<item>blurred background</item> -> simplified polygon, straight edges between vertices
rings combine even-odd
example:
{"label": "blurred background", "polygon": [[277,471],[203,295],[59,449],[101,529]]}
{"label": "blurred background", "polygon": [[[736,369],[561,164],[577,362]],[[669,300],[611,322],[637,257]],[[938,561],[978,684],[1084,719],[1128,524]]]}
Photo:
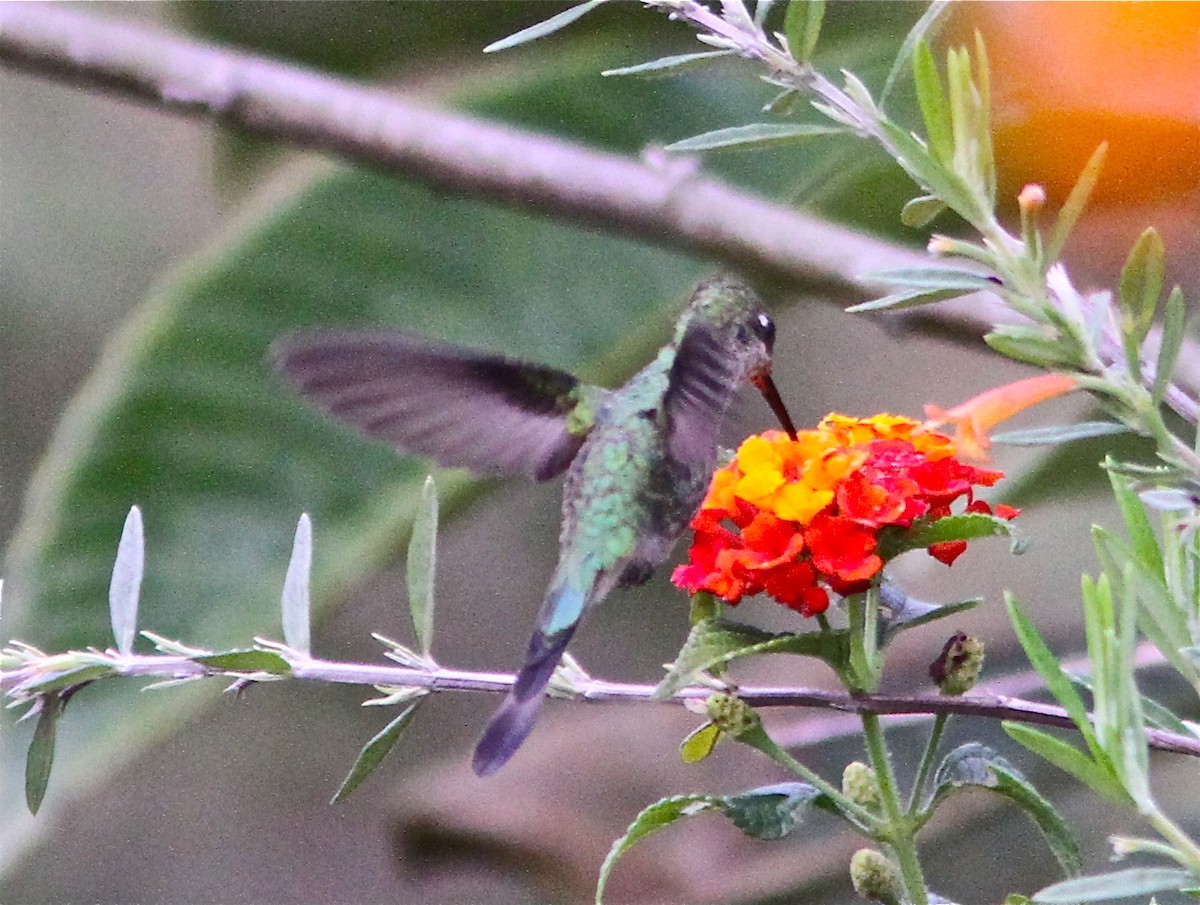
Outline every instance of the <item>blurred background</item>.
{"label": "blurred background", "polygon": [[[271,337],[304,324],[392,324],[540,359],[596,379],[623,380],[666,339],[674,312],[710,264],[578,227],[501,210],[71,87],[0,68],[3,236],[0,246],[0,407],[0,546],[8,579],[0,631],[50,648],[109,644],[104,588],[125,511],[135,502],[145,510],[149,564],[141,625],[193,644],[220,648],[278,635],[276,606],[295,517],[309,510],[317,528],[318,656],[378,662],[370,631],[406,636],[402,549],[408,511],[425,467],[344,434],[307,411],[271,379],[261,357]],[[494,700],[449,694],[429,703],[383,768],[345,805],[327,804],[360,747],[389,717],[361,707],[362,689],[266,685],[236,699],[206,690],[89,689],[68,709],[48,798],[36,821],[23,811],[20,774],[32,726],[6,721],[0,742],[0,900],[7,902],[570,902],[587,900],[604,853],[640,808],[667,793],[729,792],[784,778],[747,751],[725,746],[701,766],[680,766],[675,747],[697,718],[673,711],[550,704],[536,734],[509,768],[485,782],[470,775],[466,759]],[[689,31],[631,3],[604,9],[543,43],[485,58],[482,46],[556,10],[549,2],[275,3],[90,4],[79,12],[168,28],[362,79],[431,105],[465,109],[629,155],[709,129],[758,120],[771,91],[744,65],[659,81],[601,79],[600,70],[695,48]],[[1195,297],[1200,6],[1191,3],[957,4],[942,43],[983,31],[991,57],[1003,199],[1037,180],[1055,208],[1100,140],[1112,143],[1100,190],[1066,257],[1080,288],[1111,286],[1132,240],[1150,223],[1165,233],[1171,278]],[[888,664],[890,689],[923,689],[925,668],[955,627],[986,639],[991,677],[1022,669],[999,600],[1011,588],[1063,654],[1079,651],[1078,573],[1094,568],[1087,525],[1117,522],[1094,467],[1104,449],[1094,444],[1048,453],[998,451],[1034,549],[1015,561],[1002,543],[976,546],[952,570],[914,554],[899,575],[911,594],[938,602],[983,595],[985,604],[957,621],[906,636]],[[1026,372],[974,346],[911,333],[880,317],[848,316],[826,300],[794,289],[770,297],[779,318],[775,374],[799,424],[833,411],[919,415],[925,401],[948,406]],[[446,666],[506,670],[516,667],[556,552],[560,487],[503,482],[465,488],[450,474],[439,561],[437,655]],[[856,841],[819,816],[790,838],[754,843],[716,817],[682,823],[631,851],[610,884],[612,902],[778,902],[853,897],[843,873]],[[899,226],[898,211],[912,190],[879,153],[838,137],[775,152],[713,156],[703,166],[735,183],[918,248],[927,236]],[[1031,891],[1055,879],[1055,867],[1020,814],[968,797],[927,830],[930,883],[960,901]],[[595,675],[654,682],[686,634],[688,608],[663,571],[649,586],[612,597],[571,649]],[[830,3],[818,65],[850,68],[877,89],[919,5]],[[994,726],[957,723],[951,741],[979,738],[1005,750],[1082,828],[1093,867],[1105,856],[1105,835],[1134,827],[1009,745]],[[746,679],[834,687],[821,668],[799,660],[744,672]],[[1191,764],[1161,759],[1160,784],[1184,810],[1200,790]],[[851,736],[799,752],[831,778],[859,751]],[[727,427],[728,443],[771,423],[762,401],[747,396]],[[772,628],[792,627],[791,615],[748,603],[736,615]],[[1028,423],[1056,423],[1086,412],[1077,401],[1036,411]],[[773,714],[783,737],[827,714]],[[922,740],[916,729],[895,735],[902,769]],[[900,90],[888,108],[911,123],[911,98]]]}

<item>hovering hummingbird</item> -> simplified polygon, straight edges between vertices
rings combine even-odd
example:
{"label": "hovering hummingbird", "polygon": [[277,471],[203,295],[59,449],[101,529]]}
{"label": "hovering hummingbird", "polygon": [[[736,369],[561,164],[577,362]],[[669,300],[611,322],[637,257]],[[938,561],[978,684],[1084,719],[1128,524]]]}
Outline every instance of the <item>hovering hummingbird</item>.
{"label": "hovering hummingbird", "polygon": [[612,391],[584,384],[565,372],[395,332],[312,333],[276,344],[273,364],[314,405],[374,438],[448,466],[529,476],[541,482],[566,471],[559,556],[524,663],[508,696],[489,723],[474,753],[473,768],[481,776],[491,775],[509,760],[531,731],[547,686],[582,616],[616,587],[641,584],[667,555],[701,503],[716,462],[719,426],[739,384],[747,379],[760,390],[789,434],[796,433],[770,375],[775,326],[753,289],[733,277],[719,277],[700,284],[676,324],[673,340],[623,386]]}

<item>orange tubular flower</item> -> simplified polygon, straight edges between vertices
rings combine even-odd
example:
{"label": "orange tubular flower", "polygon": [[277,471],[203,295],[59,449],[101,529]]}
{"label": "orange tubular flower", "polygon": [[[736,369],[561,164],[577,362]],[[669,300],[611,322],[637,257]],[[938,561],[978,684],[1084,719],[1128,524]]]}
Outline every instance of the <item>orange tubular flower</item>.
{"label": "orange tubular flower", "polygon": [[[965,499],[966,511],[994,513],[987,503],[973,499],[973,487],[993,485],[1003,474],[968,465],[956,458],[956,440],[912,419],[884,414],[862,420],[831,413],[813,430],[800,432],[795,440],[776,430],[747,438],[731,462],[715,472],[706,498],[692,524],[695,533],[687,564],[679,566],[671,576],[675,584],[691,592],[708,591],[734,605],[746,596],[765,592],[780,603],[808,616],[823,612],[829,604],[828,590],[843,595],[861,592],[877,580],[884,564],[879,542],[881,532],[903,532],[949,514],[955,501]],[[929,553],[948,565],[965,550],[965,540],[931,545]],[[1015,509],[997,506],[995,516],[1014,518]],[[966,418],[958,408],[944,415],[951,419]]]}

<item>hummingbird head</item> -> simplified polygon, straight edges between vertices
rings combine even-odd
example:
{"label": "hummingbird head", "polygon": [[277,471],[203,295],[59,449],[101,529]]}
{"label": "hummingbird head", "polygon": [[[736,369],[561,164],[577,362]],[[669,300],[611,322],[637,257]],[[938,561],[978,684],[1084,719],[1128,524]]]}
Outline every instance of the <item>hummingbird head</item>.
{"label": "hummingbird head", "polygon": [[771,377],[775,324],[758,295],[743,281],[728,275],[709,279],[698,287],[679,325],[678,342],[691,330],[701,330],[709,334],[721,356],[727,360],[729,369],[736,381],[748,380],[761,392],[785,430],[795,439],[796,433],[794,426]]}

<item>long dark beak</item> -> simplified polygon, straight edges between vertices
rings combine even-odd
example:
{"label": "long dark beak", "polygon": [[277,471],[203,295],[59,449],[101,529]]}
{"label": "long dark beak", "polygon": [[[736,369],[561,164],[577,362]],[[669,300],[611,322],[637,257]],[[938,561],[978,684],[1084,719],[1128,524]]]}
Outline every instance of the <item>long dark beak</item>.
{"label": "long dark beak", "polygon": [[765,371],[751,376],[750,380],[762,394],[780,423],[792,440],[797,440],[796,428],[786,407],[769,372]]}

